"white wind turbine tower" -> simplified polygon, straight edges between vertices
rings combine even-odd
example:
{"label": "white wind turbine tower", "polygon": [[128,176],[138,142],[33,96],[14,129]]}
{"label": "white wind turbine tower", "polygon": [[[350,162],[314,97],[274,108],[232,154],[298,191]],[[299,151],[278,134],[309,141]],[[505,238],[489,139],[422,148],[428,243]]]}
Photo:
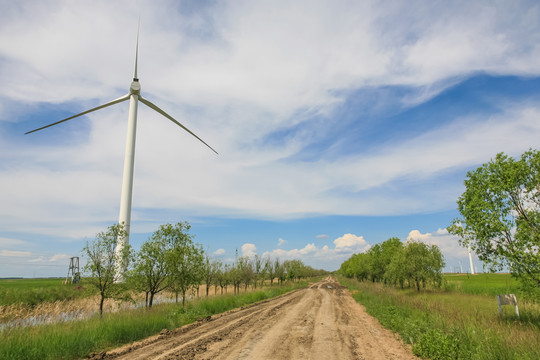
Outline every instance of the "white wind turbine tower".
{"label": "white wind turbine tower", "polygon": [[[130,101],[124,165],[123,178],[119,219],[119,224],[124,224],[124,229],[127,235],[124,239],[118,238],[116,249],[116,254],[120,253],[125,244],[129,243],[131,213],[132,195],[136,132],[138,100],[170,120],[196,138],[217,154],[214,149],[195,134],[156,105],[141,96],[140,92],[141,88],[137,74],[139,31],[138,29],[137,37],[134,76],[128,94],[104,104],[78,114],[25,133],[25,135],[50,127],[75,118],[106,107],[111,106],[129,99]],[[117,266],[117,274],[122,269]],[[122,278],[122,274],[118,274]]]}

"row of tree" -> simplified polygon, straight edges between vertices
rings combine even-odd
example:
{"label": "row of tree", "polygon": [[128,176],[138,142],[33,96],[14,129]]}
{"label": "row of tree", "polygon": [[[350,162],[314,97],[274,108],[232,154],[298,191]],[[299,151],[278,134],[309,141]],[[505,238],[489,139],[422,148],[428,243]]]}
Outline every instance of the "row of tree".
{"label": "row of tree", "polygon": [[340,273],[348,277],[354,277],[361,281],[382,282],[386,284],[399,284],[402,288],[406,285],[415,286],[418,291],[429,283],[435,286],[440,286],[442,282],[442,270],[445,264],[443,256],[437,245],[429,245],[422,242],[411,241],[404,244],[397,238],[391,238],[382,243],[377,244],[365,253],[354,254],[340,266]]}
{"label": "row of tree", "polygon": [[88,276],[87,280],[97,288],[100,294],[100,313],[102,313],[105,298],[118,298],[132,290],[146,293],[146,307],[152,307],[154,295],[166,290],[176,293],[176,302],[181,294],[182,305],[185,306],[186,294],[190,291],[198,296],[201,285],[205,285],[207,297],[212,286],[215,294],[220,289],[221,295],[231,284],[236,295],[242,287],[247,290],[249,286],[256,287],[268,283],[272,286],[275,281],[282,283],[289,280],[294,281],[323,274],[324,270],[316,270],[299,260],[290,260],[282,261],[267,256],[239,257],[230,265],[215,259],[211,259],[201,246],[193,241],[193,236],[189,233],[190,227],[189,222],[162,225],[136,252],[129,245],[122,247],[122,251],[118,254],[116,246],[118,239],[127,236],[122,225],[112,225],[106,232],[100,233],[82,250],[87,262],[83,270]]}

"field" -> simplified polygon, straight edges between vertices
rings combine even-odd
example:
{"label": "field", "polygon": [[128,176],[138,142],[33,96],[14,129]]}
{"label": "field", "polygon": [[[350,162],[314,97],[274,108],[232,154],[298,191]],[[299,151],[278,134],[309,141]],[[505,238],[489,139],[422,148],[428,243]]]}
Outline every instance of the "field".
{"label": "field", "polygon": [[[374,316],[385,326],[400,334],[404,341],[411,344],[415,354],[424,358],[441,359],[540,359],[540,350],[537,346],[540,342],[540,308],[538,304],[520,300],[518,284],[507,274],[483,274],[470,276],[445,275],[446,283],[443,289],[429,289],[418,292],[411,289],[401,289],[376,283],[364,282],[343,278],[339,280],[348,287],[356,300],[365,306],[368,313]],[[498,307],[495,294],[516,293],[521,317],[517,319],[512,306],[504,307],[503,318],[499,316]]]}
{"label": "field", "polygon": [[63,285],[64,278],[48,278],[46,279],[0,279],[0,306],[18,305],[27,306],[34,306],[46,302],[52,302],[66,300],[70,300],[87,297],[93,294],[90,290],[85,287],[84,281],[79,285]]}
{"label": "field", "polygon": [[486,273],[484,274],[467,275],[465,274],[446,274],[444,277],[446,290],[469,294],[475,294],[495,296],[498,294],[508,294],[512,293],[518,296],[523,295],[519,287],[519,282],[509,274],[498,274]]}

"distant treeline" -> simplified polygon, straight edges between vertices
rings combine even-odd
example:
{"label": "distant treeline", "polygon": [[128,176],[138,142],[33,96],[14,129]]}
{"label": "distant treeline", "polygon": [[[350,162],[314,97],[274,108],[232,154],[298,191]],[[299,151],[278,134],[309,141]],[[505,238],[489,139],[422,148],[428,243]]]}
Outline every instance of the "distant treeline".
{"label": "distant treeline", "polygon": [[394,237],[374,246],[368,252],[353,255],[341,265],[339,272],[345,276],[363,281],[379,282],[398,285],[402,288],[406,285],[410,287],[415,286],[418,291],[428,284],[438,287],[442,285],[442,270],[445,265],[443,256],[437,245],[430,245],[416,241],[411,241],[404,244],[399,239]]}

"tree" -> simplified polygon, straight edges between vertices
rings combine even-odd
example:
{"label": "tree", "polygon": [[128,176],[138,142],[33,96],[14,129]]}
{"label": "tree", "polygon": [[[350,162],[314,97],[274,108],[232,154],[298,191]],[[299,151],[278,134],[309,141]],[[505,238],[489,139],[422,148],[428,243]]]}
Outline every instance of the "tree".
{"label": "tree", "polygon": [[[416,241],[411,241],[405,244],[403,251],[403,258],[397,260],[402,270],[397,274],[415,283],[417,291],[420,291],[420,284],[424,285],[429,281],[435,285],[440,287],[442,280],[442,270],[444,266],[444,261],[443,256],[439,249],[436,245],[428,245],[422,242]],[[401,253],[396,253],[398,259]]]}
{"label": "tree", "polygon": [[255,274],[254,285],[255,289],[257,287],[257,283],[260,279],[262,287],[264,284],[264,280],[266,273],[267,270],[265,266],[263,258],[259,255],[255,254],[253,261],[254,270]]}
{"label": "tree", "polygon": [[537,291],[540,286],[540,152],[536,150],[528,150],[517,161],[501,152],[495,158],[473,171],[468,171],[465,183],[466,190],[457,201],[459,211],[462,217],[454,219],[451,226],[447,228],[449,232],[459,236],[461,245],[471,247],[483,262],[488,263],[492,271],[499,270],[506,266],[528,287]]}
{"label": "tree", "polygon": [[164,242],[170,244],[170,250],[166,254],[166,263],[168,264],[171,278],[171,288],[176,294],[176,300],[178,303],[178,293],[182,293],[182,304],[185,308],[186,292],[199,282],[200,269],[204,261],[203,251],[200,245],[194,243],[192,239],[192,235],[189,234],[190,226],[188,222],[180,222],[174,225],[170,224],[162,225],[154,234],[154,238]]}
{"label": "tree", "polygon": [[255,279],[255,274],[253,264],[249,257],[243,256],[238,259],[237,265],[239,274],[240,281],[244,284],[244,291],[247,292],[248,287]]}
{"label": "tree", "polygon": [[276,275],[274,264],[270,256],[267,256],[264,261],[266,272],[270,281],[270,286],[274,285],[273,284],[274,279]]}
{"label": "tree", "polygon": [[100,316],[102,316],[104,302],[106,298],[120,298],[125,286],[119,281],[124,279],[124,274],[116,270],[120,267],[127,269],[131,258],[131,249],[129,244],[124,245],[121,252],[117,254],[115,252],[117,240],[125,239],[127,235],[123,224],[117,224],[108,227],[107,231],[98,233],[93,241],[87,243],[83,250],[83,256],[88,258],[86,265],[83,267],[83,271],[90,275],[88,282],[93,286],[97,288],[100,295],[100,307],[99,305]]}
{"label": "tree", "polygon": [[399,284],[401,288],[404,288],[404,283],[408,276],[407,271],[407,260],[405,256],[405,252],[402,245],[400,249],[395,252],[392,258],[390,263],[387,268],[385,275],[385,279],[386,278],[395,284]]}
{"label": "tree", "polygon": [[[151,308],[153,303],[154,295],[166,289],[171,283],[171,266],[167,262],[168,257],[174,243],[167,241],[172,239],[165,237],[161,237],[157,231],[149,241],[145,242],[135,257],[134,267],[131,278],[139,289],[146,292],[146,307]],[[148,293],[151,296],[148,298]]]}
{"label": "tree", "polygon": [[[218,286],[216,281],[217,277],[217,273],[222,264],[216,260],[210,260],[209,256],[205,254],[204,259],[203,266],[202,271],[203,269],[203,274],[204,282],[206,286],[206,297],[210,296],[209,295],[209,289],[211,285],[216,284],[216,288]],[[214,293],[215,295],[215,290]]]}
{"label": "tree", "polygon": [[387,269],[388,271],[389,266],[393,259],[396,255],[402,251],[403,245],[400,239],[395,237],[392,237],[385,241],[381,245],[381,251],[379,260],[383,265],[384,272],[382,276],[385,284],[389,279],[386,275]]}

